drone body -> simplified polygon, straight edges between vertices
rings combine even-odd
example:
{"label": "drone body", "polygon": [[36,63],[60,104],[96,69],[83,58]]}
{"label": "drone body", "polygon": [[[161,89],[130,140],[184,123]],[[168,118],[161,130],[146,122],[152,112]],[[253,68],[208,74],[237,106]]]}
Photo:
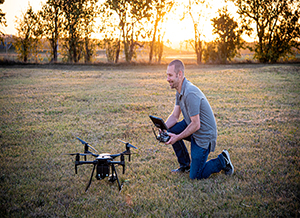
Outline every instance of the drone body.
{"label": "drone body", "polygon": [[[96,168],[96,178],[97,180],[101,180],[107,177],[109,177],[109,182],[113,182],[117,180],[120,191],[122,189],[122,185],[120,184],[115,166],[115,165],[119,165],[123,166],[123,175],[125,172],[125,162],[124,155],[128,155],[129,157],[129,162],[130,160],[130,154],[131,156],[130,148],[134,148],[137,149],[136,147],[128,143],[122,141],[120,141],[126,145],[126,149],[124,152],[116,154],[104,153],[98,154],[92,153],[92,152],[88,150],[90,148],[96,152],[98,153],[96,149],[95,149],[90,145],[88,143],[77,137],[78,140],[83,144],[84,144],[84,153],[72,153],[67,155],[76,155],[75,158],[75,172],[77,175],[77,166],[87,164],[92,164],[93,168],[91,176],[88,184],[85,191],[87,191],[89,187],[91,184],[92,178],[95,170]],[[92,156],[96,157],[96,159],[92,161],[87,161],[85,157],[89,155],[93,155]],[[80,156],[84,156],[85,161],[80,161]],[[114,161],[115,158],[120,156],[120,161]]]}

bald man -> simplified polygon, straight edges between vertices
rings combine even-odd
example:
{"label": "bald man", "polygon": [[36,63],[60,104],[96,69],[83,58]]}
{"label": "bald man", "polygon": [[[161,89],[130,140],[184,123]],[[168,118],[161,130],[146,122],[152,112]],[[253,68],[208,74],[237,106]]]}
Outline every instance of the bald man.
{"label": "bald man", "polygon": [[[201,90],[186,79],[184,73],[185,68],[183,62],[179,60],[174,60],[168,65],[167,72],[167,81],[172,89],[176,89],[176,98],[174,110],[168,118],[166,122],[170,139],[166,144],[171,144],[175,152],[179,164],[179,168],[171,171],[175,173],[180,172],[190,172],[190,179],[199,179],[208,178],[213,173],[217,173],[223,170],[226,175],[232,175],[234,171],[234,168],[230,159],[229,153],[227,150],[223,150],[221,154],[219,154],[217,158],[207,161],[209,153],[215,150],[217,138],[217,128],[215,118],[211,107],[207,99]],[[191,159],[187,149],[183,140],[191,141]],[[178,122],[181,112],[184,118],[184,119]]]}

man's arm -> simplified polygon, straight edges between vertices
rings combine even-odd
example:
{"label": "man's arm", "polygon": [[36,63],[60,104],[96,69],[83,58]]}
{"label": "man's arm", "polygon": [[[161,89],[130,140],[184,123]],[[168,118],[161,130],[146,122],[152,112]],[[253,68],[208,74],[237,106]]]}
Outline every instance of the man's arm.
{"label": "man's arm", "polygon": [[170,115],[165,123],[168,129],[174,126],[177,122],[179,118],[181,111],[180,107],[179,105],[175,105],[174,109],[171,115]]}
{"label": "man's arm", "polygon": [[200,129],[200,121],[199,114],[191,117],[191,122],[184,131],[177,135],[176,134],[168,133],[170,137],[169,141],[165,143],[168,144],[174,144],[175,142],[185,138],[191,135],[199,129]]}

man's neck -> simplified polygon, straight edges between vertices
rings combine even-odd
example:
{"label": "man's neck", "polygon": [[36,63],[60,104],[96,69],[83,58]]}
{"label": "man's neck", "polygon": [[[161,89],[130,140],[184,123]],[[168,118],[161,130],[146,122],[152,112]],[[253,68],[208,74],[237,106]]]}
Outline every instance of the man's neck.
{"label": "man's neck", "polygon": [[181,93],[181,91],[184,79],[186,78],[184,76],[181,82],[180,82],[178,87],[176,89],[178,93]]}

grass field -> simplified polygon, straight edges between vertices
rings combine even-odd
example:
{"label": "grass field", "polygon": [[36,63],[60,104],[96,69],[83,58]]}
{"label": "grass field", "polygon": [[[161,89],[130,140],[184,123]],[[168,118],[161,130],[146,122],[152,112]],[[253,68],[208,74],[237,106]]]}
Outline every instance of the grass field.
{"label": "grass field", "polygon": [[[149,114],[156,115],[166,119],[173,108],[175,91],[170,89],[166,81],[166,65],[148,66],[144,65],[128,66],[79,66],[61,65],[0,67],[0,161],[0,217],[300,217],[300,149],[300,65],[256,65],[199,66],[187,65],[186,77],[205,93],[215,113],[218,129],[218,141],[216,152],[210,154],[209,158],[215,158],[225,148],[229,150],[235,169],[234,175],[229,177],[223,173],[215,174],[204,180],[190,180],[188,174],[173,175],[169,171],[178,167],[172,147],[157,143],[153,136]],[[99,181],[94,178],[88,193],[84,191],[90,177],[92,166],[78,166],[78,175],[74,171],[74,157],[62,154],[72,152],[83,152],[83,146],[75,137],[79,137],[88,142],[101,152],[117,153],[124,150],[124,146],[118,139],[129,142],[138,148],[126,166],[126,174],[121,174],[122,168],[116,167],[124,187],[120,193],[116,183],[112,184],[107,181]]]}

